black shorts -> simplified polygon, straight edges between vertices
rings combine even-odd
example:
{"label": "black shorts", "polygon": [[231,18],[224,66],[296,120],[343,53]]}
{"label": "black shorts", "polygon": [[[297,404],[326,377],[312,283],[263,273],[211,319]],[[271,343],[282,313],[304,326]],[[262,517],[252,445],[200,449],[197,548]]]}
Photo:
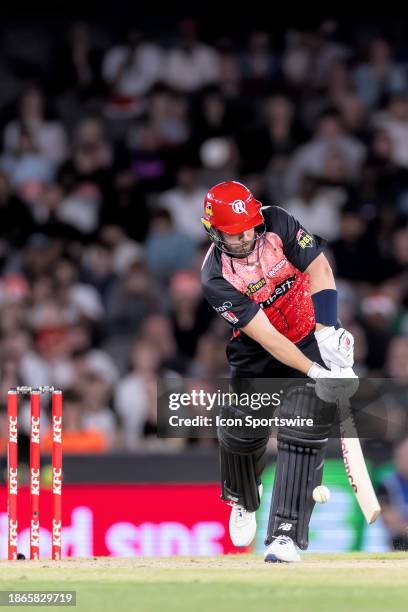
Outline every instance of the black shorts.
{"label": "black shorts", "polygon": [[[304,378],[306,375],[295,369],[281,363],[266,351],[262,350],[251,353],[250,367],[238,367],[231,364],[231,374],[232,378]],[[295,345],[300,349],[302,353],[312,361],[325,366],[320,354],[319,348],[313,331]]]}

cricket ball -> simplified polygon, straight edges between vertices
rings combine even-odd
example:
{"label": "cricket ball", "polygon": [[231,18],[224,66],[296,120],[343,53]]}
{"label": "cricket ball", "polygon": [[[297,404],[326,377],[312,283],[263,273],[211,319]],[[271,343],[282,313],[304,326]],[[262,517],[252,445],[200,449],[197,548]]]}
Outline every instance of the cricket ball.
{"label": "cricket ball", "polygon": [[329,489],[325,486],[324,485],[320,485],[315,488],[312,495],[315,502],[320,503],[327,503],[330,499],[330,493]]}

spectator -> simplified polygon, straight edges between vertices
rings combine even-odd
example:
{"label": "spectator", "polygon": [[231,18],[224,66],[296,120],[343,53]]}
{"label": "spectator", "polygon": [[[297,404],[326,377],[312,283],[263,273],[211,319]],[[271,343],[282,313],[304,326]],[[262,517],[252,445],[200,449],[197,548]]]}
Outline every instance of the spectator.
{"label": "spectator", "polygon": [[200,42],[198,35],[198,24],[189,18],[179,23],[179,39],[176,46],[167,53],[163,66],[162,79],[173,89],[186,93],[192,93],[207,85],[215,83],[219,81],[219,74],[220,70],[218,54],[214,49]]}
{"label": "spectator", "polygon": [[[74,390],[65,389],[64,394],[63,427],[63,432],[64,454],[98,454],[106,452],[109,447],[108,441],[101,430],[88,427],[83,423],[83,418],[84,400],[80,393]],[[52,431],[49,431],[42,439],[41,444],[43,453],[51,453],[52,447]]]}
{"label": "spectator", "polygon": [[87,360],[87,367],[83,378],[79,378],[76,382],[76,387],[81,390],[83,397],[83,402],[82,423],[84,428],[100,432],[104,438],[107,449],[112,449],[118,444],[116,419],[113,411],[109,406],[112,390],[111,380],[106,378],[106,368],[100,366],[100,362],[93,360]]}
{"label": "spectator", "polygon": [[106,316],[104,322],[104,338],[103,347],[114,360],[120,371],[124,370],[129,358],[129,351],[133,338],[137,335],[146,316],[160,310],[161,306],[153,278],[142,262],[133,262],[124,274],[118,277],[107,298]]}
{"label": "spectator", "polygon": [[103,306],[99,295],[95,288],[88,284],[78,282],[78,270],[72,262],[67,259],[61,258],[57,264],[54,271],[55,285],[55,296],[59,304],[60,309],[65,315],[67,321],[72,322],[83,321],[96,322],[100,320],[104,313]]}
{"label": "spectator", "polygon": [[343,61],[349,57],[350,52],[346,45],[332,41],[327,37],[322,29],[321,30],[299,31],[293,30],[287,32],[286,47],[283,54],[282,63],[283,72],[288,83],[292,86],[297,88],[318,89],[324,86],[331,65],[337,61]]}
{"label": "spectator", "polygon": [[34,229],[34,220],[29,209],[23,201],[18,198],[13,191],[7,176],[4,172],[0,172],[0,225],[2,233],[7,238],[8,242],[16,246],[22,246],[26,241]]}
{"label": "spectator", "polygon": [[347,164],[347,176],[350,178],[356,178],[360,167],[364,160],[365,154],[365,149],[364,145],[354,138],[350,137],[345,133],[340,120],[339,115],[335,112],[330,111],[321,116],[319,120],[316,133],[313,139],[304,145],[300,147],[293,157],[288,169],[286,179],[286,188],[288,194],[294,194],[299,190],[301,177],[304,174],[319,176],[325,159],[330,151],[337,151],[341,153]]}
{"label": "spectator", "polygon": [[164,87],[159,87],[151,93],[149,104],[149,114],[151,125],[156,129],[161,141],[165,147],[170,147],[174,150],[176,147],[180,147],[186,143],[190,135],[190,128],[188,123],[187,110],[187,102],[185,97]]}
{"label": "spectator", "polygon": [[92,33],[88,25],[83,22],[77,22],[70,27],[64,40],[60,47],[56,52],[52,74],[51,88],[56,94],[68,96],[71,100],[74,95],[83,103],[102,94],[101,72],[101,58],[98,50],[92,43]]}
{"label": "spectator", "polygon": [[136,115],[141,113],[145,105],[145,96],[159,79],[161,68],[161,52],[157,45],[144,41],[142,31],[132,28],[127,32],[125,41],[108,50],[103,60],[102,71],[103,77],[110,90],[110,104],[109,115],[119,117]]}
{"label": "spectator", "polygon": [[389,534],[390,547],[394,550],[408,550],[408,439],[404,439],[396,449],[394,457],[395,469],[391,474],[384,478],[380,485],[379,492],[379,500],[381,504],[382,514],[382,518]]}
{"label": "spectator", "polygon": [[157,126],[148,121],[141,124],[131,135],[129,146],[129,169],[134,179],[144,191],[153,194],[164,190],[169,187],[171,181],[169,176],[172,168],[172,163],[171,152],[164,145],[159,131]]}
{"label": "spectator", "polygon": [[115,396],[115,410],[121,418],[124,430],[124,449],[135,452],[140,446],[147,429],[151,412],[150,404],[156,407],[156,392],[157,377],[160,360],[160,354],[153,345],[146,340],[139,340],[133,345],[131,353],[131,371],[119,381]]}
{"label": "spectator", "polygon": [[310,95],[306,96],[302,102],[302,115],[305,125],[308,130],[312,131],[315,124],[321,114],[330,108],[334,108],[338,109],[346,97],[354,95],[349,69],[344,61],[337,60],[330,63],[327,72],[327,79],[324,84],[323,88],[310,92]]}
{"label": "spectator", "polygon": [[242,132],[239,142],[243,164],[243,171],[248,172],[262,172],[267,168],[268,164],[273,165],[279,158],[281,165],[286,165],[302,137],[299,128],[294,122],[295,111],[294,106],[290,99],[282,95],[278,95],[267,98],[264,104],[264,120],[258,129],[250,128]]}
{"label": "spectator", "polygon": [[265,31],[256,31],[251,34],[247,50],[242,54],[241,61],[241,68],[245,86],[253,94],[267,94],[272,82],[278,78],[279,74],[279,65],[278,60],[271,48],[270,35]]}
{"label": "spectator", "polygon": [[350,208],[344,208],[341,214],[340,223],[340,234],[338,239],[333,242],[331,246],[334,257],[337,277],[348,280],[364,282],[372,279],[376,272],[376,267],[379,263],[380,255],[377,242],[372,240],[367,230],[367,225],[365,221],[358,212]]}
{"label": "spectator", "polygon": [[194,130],[194,141],[198,147],[206,141],[212,138],[232,137],[234,130],[234,126],[232,122],[232,118],[228,111],[227,105],[218,87],[213,86],[205,89],[202,95],[200,105],[193,124]]}
{"label": "spectator", "polygon": [[179,371],[180,369],[176,354],[177,348],[170,318],[163,313],[158,313],[154,314],[149,314],[144,320],[141,327],[139,338],[148,342],[159,352],[161,368],[162,367]]}
{"label": "spectator", "polygon": [[242,78],[239,59],[236,53],[226,49],[220,56],[220,72],[219,87],[225,100],[238,111],[237,114],[239,117],[239,111],[248,111],[248,107],[242,91]]}
{"label": "spectator", "polygon": [[187,373],[189,377],[195,377],[207,379],[218,379],[223,377],[228,378],[229,374],[228,368],[225,363],[225,357],[224,352],[225,342],[209,332],[200,336],[197,343],[197,349],[194,353],[195,357],[190,365]]}
{"label": "spectator", "polygon": [[404,337],[398,336],[392,339],[388,348],[387,365],[387,374],[392,377],[399,378],[403,380],[407,380],[408,374],[408,334]]}
{"label": "spectator", "polygon": [[146,240],[146,261],[148,269],[159,282],[166,284],[172,275],[178,270],[187,269],[191,267],[195,251],[195,242],[189,234],[182,233],[176,229],[171,215],[167,210],[158,209],[152,214],[150,230]]}
{"label": "spectator", "polygon": [[345,203],[346,195],[344,190],[334,187],[319,187],[318,181],[314,177],[306,176],[302,178],[300,194],[286,201],[285,208],[293,215],[313,233],[331,240],[337,239],[339,234],[340,212],[340,208]]}
{"label": "spectator", "polygon": [[33,202],[41,193],[44,185],[52,180],[54,175],[54,170],[53,166],[45,156],[39,152],[34,143],[32,136],[27,132],[23,130],[18,135],[18,139],[14,151],[1,156],[0,161],[0,167],[4,172],[20,197],[27,202]]}
{"label": "spectator", "polygon": [[79,125],[74,140],[74,163],[65,165],[61,171],[61,181],[68,188],[69,192],[63,200],[57,210],[57,218],[62,222],[73,227],[78,231],[84,234],[91,234],[97,230],[102,207],[109,188],[108,186],[111,179],[109,168],[112,162],[112,150],[105,138],[101,122],[95,118],[86,118]]}
{"label": "spectator", "polygon": [[369,202],[379,208],[384,202],[388,202],[399,193],[400,189],[399,185],[400,183],[399,170],[393,160],[393,143],[389,133],[384,130],[378,130],[372,134],[370,147],[368,157],[362,168],[362,172],[359,189],[362,199]]}
{"label": "spectator", "polygon": [[82,279],[97,290],[102,301],[103,307],[106,307],[109,294],[115,284],[116,278],[114,271],[114,263],[112,250],[106,244],[95,243],[87,248],[84,253],[82,272]]}
{"label": "spectator", "polygon": [[406,90],[408,83],[403,67],[394,63],[392,56],[392,49],[388,42],[382,38],[374,38],[369,46],[368,61],[360,64],[356,67],[353,73],[353,78],[358,96],[368,107],[374,107],[378,105],[384,97],[397,92],[402,92]]}
{"label": "spectator", "polygon": [[24,92],[20,101],[19,114],[19,118],[8,123],[5,128],[4,139],[5,150],[9,154],[13,155],[21,146],[21,138],[22,134],[26,134],[30,136],[33,148],[46,158],[50,164],[56,166],[64,160],[68,152],[65,132],[61,122],[48,120],[45,117],[45,102],[43,93],[40,89],[33,87]]}
{"label": "spectator", "polygon": [[392,145],[392,160],[396,165],[406,169],[408,166],[408,94],[404,93],[405,94],[393,95],[388,106],[387,112],[382,119],[378,121],[378,126],[384,130],[390,137]]}
{"label": "spectator", "polygon": [[176,230],[189,236],[197,241],[201,240],[203,236],[202,229],[197,221],[206,194],[206,190],[198,184],[198,170],[192,166],[182,165],[177,172],[177,183],[174,188],[163,193],[158,199],[158,204],[161,208],[169,211],[173,219]]}
{"label": "spectator", "polygon": [[170,289],[171,309],[170,313],[173,329],[174,336],[177,344],[179,353],[185,357],[192,358],[196,351],[197,343],[201,335],[207,331],[213,315],[211,307],[203,299],[201,295],[199,278],[192,272],[188,271],[180,271],[171,278],[170,285]]}

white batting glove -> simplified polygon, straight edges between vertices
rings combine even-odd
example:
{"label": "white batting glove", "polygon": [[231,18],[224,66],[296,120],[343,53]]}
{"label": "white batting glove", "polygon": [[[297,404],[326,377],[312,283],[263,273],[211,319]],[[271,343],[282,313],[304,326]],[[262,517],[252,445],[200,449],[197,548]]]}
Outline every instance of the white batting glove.
{"label": "white batting glove", "polygon": [[342,368],[351,368],[354,363],[354,336],[343,328],[336,329],[332,326],[325,327],[315,332],[315,336],[321,356],[326,366],[330,368],[334,364]]}
{"label": "white batting glove", "polygon": [[325,402],[330,403],[338,403],[343,404],[349,400],[357,391],[359,384],[358,378],[352,368],[342,368],[336,367],[332,370],[328,370],[314,362],[308,372],[308,376],[314,379],[316,382],[315,388],[317,396]]}

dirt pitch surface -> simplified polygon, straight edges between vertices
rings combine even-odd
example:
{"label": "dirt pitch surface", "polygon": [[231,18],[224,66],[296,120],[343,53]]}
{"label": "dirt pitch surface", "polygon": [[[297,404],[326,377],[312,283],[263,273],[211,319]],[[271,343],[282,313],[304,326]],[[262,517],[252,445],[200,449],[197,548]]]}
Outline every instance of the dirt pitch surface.
{"label": "dirt pitch surface", "polygon": [[234,555],[222,557],[170,558],[112,558],[68,559],[57,563],[48,560],[8,562],[0,560],[0,590],[76,591],[77,603],[76,610],[109,612],[113,610],[140,611],[146,612],[189,611],[198,612],[239,611],[297,612],[301,610],[315,612],[359,611],[384,612],[408,610],[408,553],[391,553],[378,555],[356,554],[330,555],[305,555],[301,564],[265,564],[258,555]]}

